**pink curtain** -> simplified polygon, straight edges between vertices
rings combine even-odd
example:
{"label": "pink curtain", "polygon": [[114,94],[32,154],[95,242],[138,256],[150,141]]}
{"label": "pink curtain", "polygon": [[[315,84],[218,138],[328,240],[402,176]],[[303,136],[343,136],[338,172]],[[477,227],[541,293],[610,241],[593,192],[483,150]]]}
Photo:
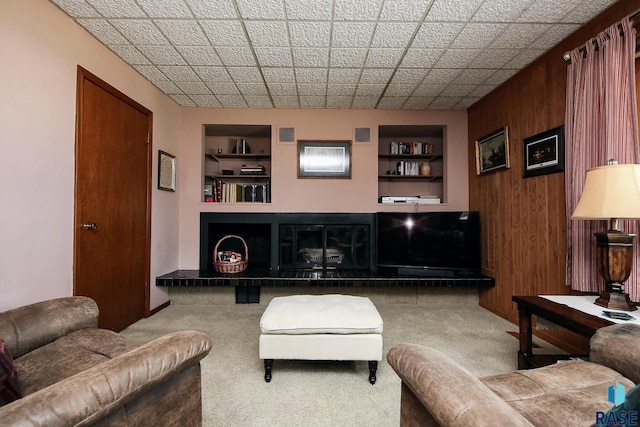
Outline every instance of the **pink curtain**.
{"label": "pink curtain", "polygon": [[[620,163],[640,163],[635,78],[635,56],[636,33],[627,17],[621,21],[622,32],[616,23],[597,36],[597,49],[590,40],[586,45],[586,54],[577,47],[571,53],[571,61],[567,71],[566,111],[565,122],[565,143],[566,157],[565,178],[567,229],[567,285],[577,291],[598,292],[603,288],[604,282],[597,272],[595,258],[596,250],[594,232],[607,230],[609,224],[605,221],[570,220],[582,192],[586,173],[589,168],[605,165],[608,159],[615,159]],[[634,244],[634,267],[625,289],[634,301],[638,301],[640,296],[639,281],[640,237],[636,237]],[[626,232],[638,234],[640,230],[640,221],[621,221],[621,229]]]}

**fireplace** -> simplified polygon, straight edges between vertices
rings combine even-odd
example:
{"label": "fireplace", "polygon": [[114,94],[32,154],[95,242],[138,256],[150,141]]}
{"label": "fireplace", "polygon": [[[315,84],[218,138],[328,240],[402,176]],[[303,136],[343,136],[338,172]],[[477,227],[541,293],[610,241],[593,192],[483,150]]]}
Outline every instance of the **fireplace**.
{"label": "fireplace", "polygon": [[[370,271],[374,269],[374,234],[375,214],[364,213],[201,213],[200,236],[200,270],[213,272],[213,257],[215,245],[225,236],[231,234],[241,236],[247,243],[249,254],[249,272],[264,274],[268,272],[273,275],[283,271],[354,270]],[[220,245],[219,250],[244,251],[242,243],[236,239],[227,239]]]}

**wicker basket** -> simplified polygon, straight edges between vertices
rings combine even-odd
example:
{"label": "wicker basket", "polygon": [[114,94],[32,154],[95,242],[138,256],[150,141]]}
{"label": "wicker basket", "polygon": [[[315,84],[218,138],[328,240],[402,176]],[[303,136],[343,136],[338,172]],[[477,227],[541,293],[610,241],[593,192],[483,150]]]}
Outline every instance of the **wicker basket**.
{"label": "wicker basket", "polygon": [[[248,248],[246,242],[242,237],[235,235],[227,235],[220,239],[217,243],[214,249],[214,257],[213,262],[215,270],[219,273],[239,273],[244,271],[248,268],[249,257]],[[224,261],[220,259],[218,249],[220,244],[225,240],[232,238],[238,239],[243,243],[245,255],[240,261]]]}

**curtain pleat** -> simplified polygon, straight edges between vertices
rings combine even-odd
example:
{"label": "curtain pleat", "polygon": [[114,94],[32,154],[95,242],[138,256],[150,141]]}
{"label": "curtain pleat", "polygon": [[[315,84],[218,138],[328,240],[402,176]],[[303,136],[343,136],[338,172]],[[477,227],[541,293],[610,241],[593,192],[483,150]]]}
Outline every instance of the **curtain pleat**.
{"label": "curtain pleat", "polygon": [[[573,50],[567,72],[565,131],[566,169],[565,178],[567,226],[567,263],[566,284],[576,291],[599,292],[605,285],[596,268],[596,247],[594,233],[608,229],[608,221],[572,221],[570,218],[580,198],[588,169],[605,164],[610,158],[622,163],[640,163],[635,78],[635,32],[628,18],[621,20],[622,34],[616,23],[597,36],[598,50],[590,41],[586,45],[586,55],[578,48]],[[635,302],[640,298],[638,265],[640,258],[640,243],[637,237],[634,242],[634,267],[625,288]],[[621,221],[621,229],[626,232],[638,234],[640,227],[639,220]]]}

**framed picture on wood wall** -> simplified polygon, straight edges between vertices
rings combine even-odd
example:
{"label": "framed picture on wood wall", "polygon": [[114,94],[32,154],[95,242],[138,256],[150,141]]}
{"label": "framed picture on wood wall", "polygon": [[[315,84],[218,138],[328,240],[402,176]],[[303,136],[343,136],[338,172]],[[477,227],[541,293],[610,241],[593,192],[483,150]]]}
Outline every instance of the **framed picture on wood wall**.
{"label": "framed picture on wood wall", "polygon": [[351,141],[332,141],[310,140],[298,140],[298,178],[351,178]]}
{"label": "framed picture on wood wall", "polygon": [[510,167],[509,152],[508,129],[504,127],[475,141],[477,174],[479,175]]}
{"label": "framed picture on wood wall", "polygon": [[565,145],[564,140],[564,125],[563,125],[524,139],[523,140],[524,145],[523,150],[523,175],[525,178],[564,171],[564,166]]}

